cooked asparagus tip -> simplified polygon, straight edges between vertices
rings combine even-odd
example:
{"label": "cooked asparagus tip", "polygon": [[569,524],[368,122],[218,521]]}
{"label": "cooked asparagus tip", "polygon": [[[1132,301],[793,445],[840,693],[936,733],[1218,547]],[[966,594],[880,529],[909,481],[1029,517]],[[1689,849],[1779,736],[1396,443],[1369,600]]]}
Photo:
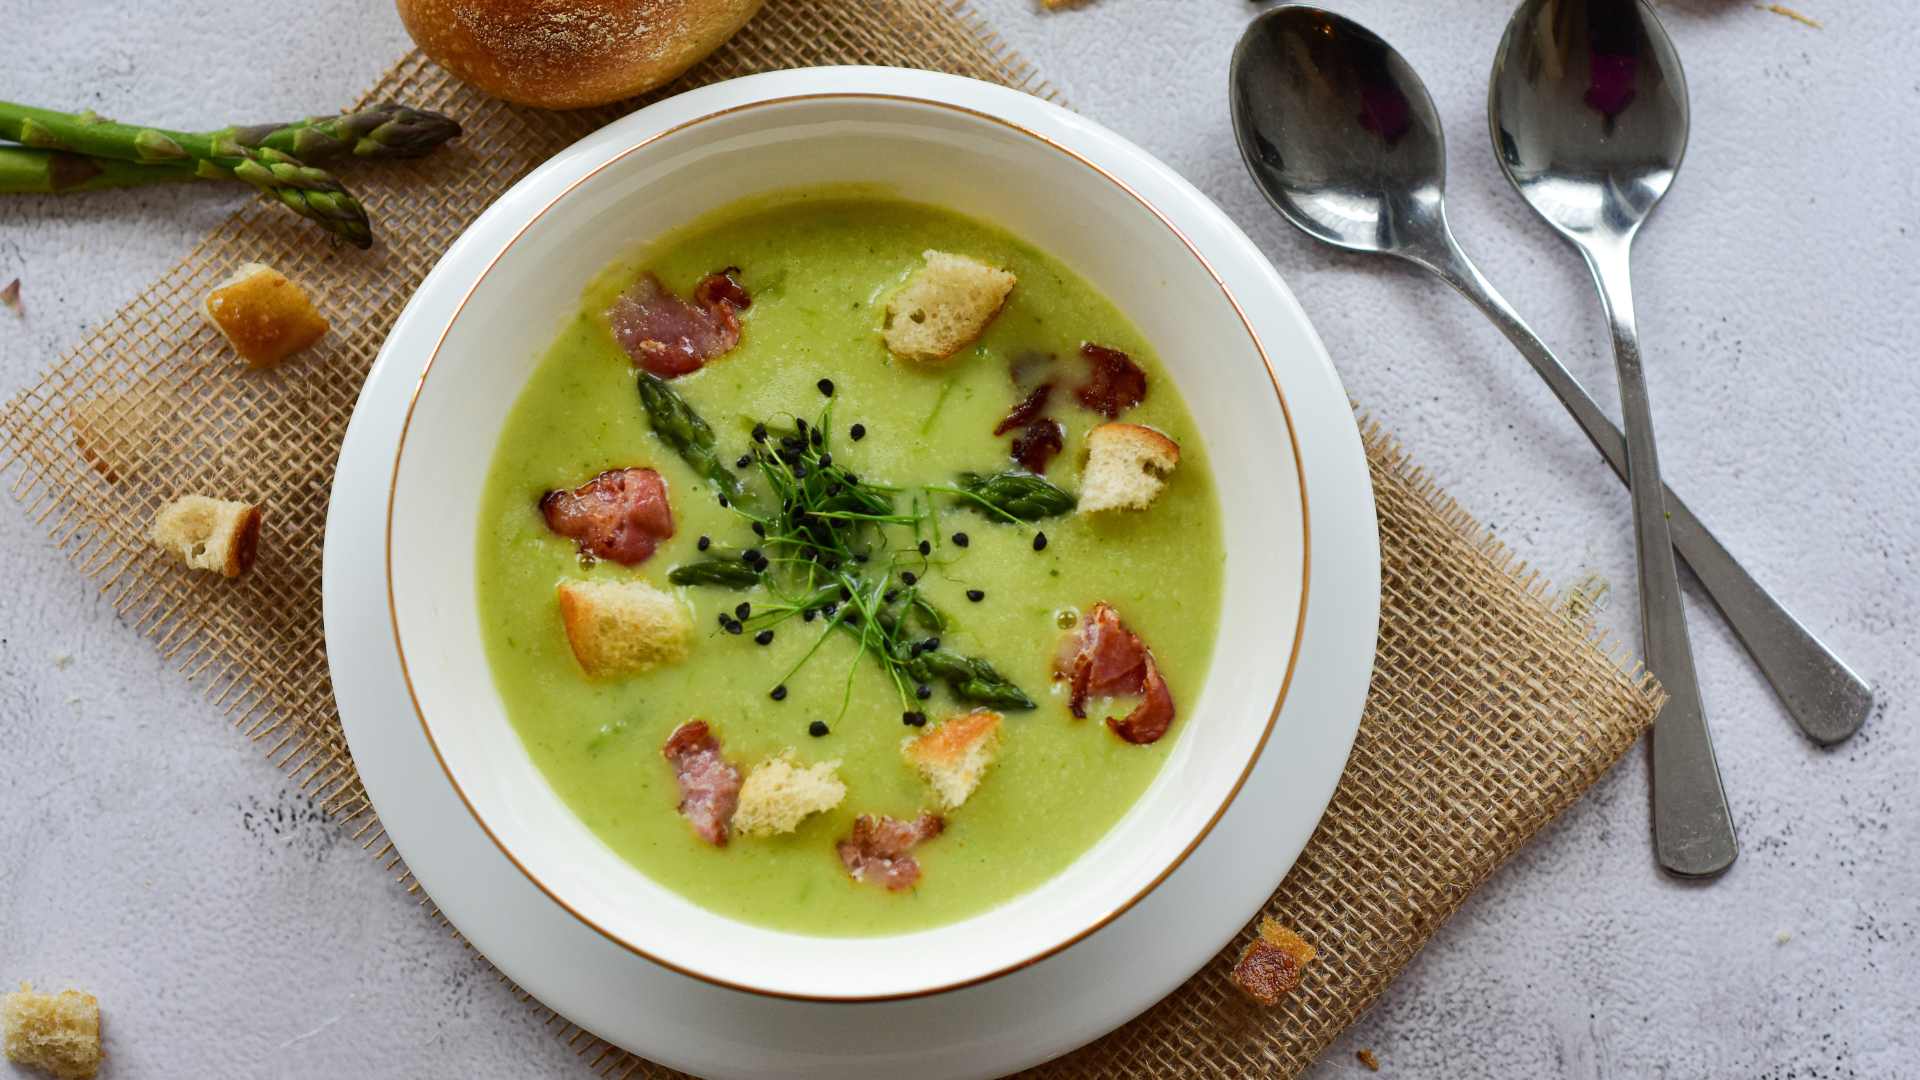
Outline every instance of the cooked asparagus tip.
{"label": "cooked asparagus tip", "polygon": [[740,481],[719,458],[716,439],[711,428],[686,401],[663,380],[644,370],[637,373],[637,388],[651,426],[656,435],[698,472],[709,479],[720,493],[730,498],[737,498],[741,490]]}

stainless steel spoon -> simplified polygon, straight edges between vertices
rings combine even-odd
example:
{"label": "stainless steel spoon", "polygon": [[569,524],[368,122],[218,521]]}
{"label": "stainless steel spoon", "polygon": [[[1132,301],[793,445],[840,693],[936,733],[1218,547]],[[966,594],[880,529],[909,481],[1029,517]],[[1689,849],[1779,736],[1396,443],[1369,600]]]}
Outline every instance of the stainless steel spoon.
{"label": "stainless steel spoon", "polygon": [[1487,107],[1497,155],[1510,182],[1530,205],[1583,255],[1600,292],[1612,335],[1626,431],[1628,477],[1632,495],[1643,635],[1648,664],[1670,694],[1652,732],[1655,842],[1659,860],[1669,871],[1690,876],[1716,875],[1732,863],[1738,851],[1707,728],[1670,539],[1651,411],[1633,306],[1629,268],[1631,242],[1674,178],[1684,154],[1690,124],[1684,77],[1672,45],[1643,0],[1525,0],[1510,22],[1495,59]]}
{"label": "stainless steel spoon", "polygon": [[[1286,5],[1255,18],[1234,51],[1230,91],[1236,137],[1255,181],[1288,221],[1317,239],[1348,250],[1394,255],[1440,275],[1480,307],[1527,358],[1623,481],[1627,478],[1625,441],[1606,415],[1462,253],[1447,227],[1443,208],[1444,146],[1441,128],[1425,89],[1399,54],[1355,22],[1312,8]],[[1873,705],[1872,688],[1749,575],[1669,488],[1664,498],[1674,547],[1685,558],[1804,732],[1821,745],[1841,742],[1856,731]]]}
{"label": "stainless steel spoon", "polygon": [[[1525,355],[1624,479],[1628,472],[1624,441],[1599,408],[1461,251],[1447,224],[1444,211],[1444,137],[1425,87],[1399,54],[1373,33],[1345,18],[1307,6],[1283,6],[1255,18],[1235,49],[1230,78],[1230,101],[1238,143],[1255,181],[1287,220],[1313,237],[1348,250],[1393,255],[1430,270],[1476,303]],[[1679,723],[1660,722],[1668,748],[1655,772],[1655,822],[1672,820],[1681,806],[1698,812],[1682,829],[1656,828],[1656,850],[1662,865],[1677,873],[1703,877],[1726,869],[1738,851],[1704,722],[1688,723],[1684,708]],[[1673,834],[1689,838],[1685,846],[1671,847],[1663,841]],[[1686,512],[1678,499],[1668,497],[1676,515]],[[1686,742],[1691,752],[1673,750]]]}

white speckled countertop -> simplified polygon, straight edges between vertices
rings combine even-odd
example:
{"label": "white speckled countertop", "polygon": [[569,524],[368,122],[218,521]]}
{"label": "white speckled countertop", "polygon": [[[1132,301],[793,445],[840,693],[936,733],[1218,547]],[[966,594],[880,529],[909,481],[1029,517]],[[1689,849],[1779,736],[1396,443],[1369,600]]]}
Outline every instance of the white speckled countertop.
{"label": "white speckled countertop", "polygon": [[[1316,1070],[1320,1078],[1360,1073],[1353,1051],[1372,1047],[1387,1074],[1430,1077],[1920,1077],[1920,743],[1912,704],[1920,691],[1920,462],[1911,434],[1920,399],[1920,77],[1920,24],[1894,2],[1794,1],[1825,26],[1816,30],[1739,0],[1667,0],[1662,12],[1688,66],[1695,129],[1684,172],[1637,250],[1641,316],[1667,474],[1736,553],[1879,684],[1883,704],[1856,739],[1828,752],[1803,742],[1714,613],[1694,603],[1694,642],[1744,854],[1726,878],[1704,888],[1663,879],[1649,857],[1645,759],[1637,752],[1483,888]],[[447,938],[102,602],[24,515],[0,503],[0,979],[88,987],[104,1003],[113,1077],[587,1076],[469,950]],[[1412,271],[1312,248],[1267,211],[1235,156],[1224,102],[1227,54],[1252,5],[1240,0],[1099,0],[1082,10],[1043,15],[1032,0],[981,0],[981,10],[1083,110],[1157,153],[1219,200],[1275,260],[1315,320],[1353,395],[1401,435],[1438,479],[1524,556],[1562,584],[1596,571],[1623,586],[1602,621],[1619,631],[1635,627],[1628,500],[1516,353],[1463,301]],[[188,127],[327,111],[351,99],[407,45],[394,13],[380,0],[0,3],[0,96]],[[1603,325],[1583,269],[1503,184],[1484,139],[1484,84],[1508,5],[1349,0],[1338,5],[1399,45],[1429,83],[1453,136],[1452,212],[1464,245],[1600,398],[1613,390]],[[12,394],[174,260],[233,207],[233,194],[212,186],[0,203],[0,280],[23,277],[24,320],[0,310],[0,393]]]}

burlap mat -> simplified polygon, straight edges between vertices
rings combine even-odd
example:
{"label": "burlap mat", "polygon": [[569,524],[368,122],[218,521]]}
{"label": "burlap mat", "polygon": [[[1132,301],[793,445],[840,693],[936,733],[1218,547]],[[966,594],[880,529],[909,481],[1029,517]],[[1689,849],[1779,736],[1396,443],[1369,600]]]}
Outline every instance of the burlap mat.
{"label": "burlap mat", "polygon": [[[85,574],[97,578],[117,609],[208,690],[241,730],[323,805],[440,923],[446,922],[400,862],[358,780],[335,714],[321,639],[321,539],[333,466],[362,379],[405,299],[462,228],[512,182],[566,144],[631,107],[562,115],[503,105],[457,84],[415,53],[403,59],[367,96],[448,111],[468,132],[454,148],[424,162],[352,169],[349,181],[371,209],[380,240],[371,252],[329,246],[316,228],[264,203],[242,210],[0,412],[0,476]],[[1380,520],[1384,588],[1378,656],[1358,742],[1328,814],[1267,910],[1320,949],[1301,989],[1275,1010],[1248,1006],[1226,975],[1239,943],[1133,1024],[1043,1070],[1060,1077],[1191,1074],[1281,1076],[1299,1072],[1374,998],[1481,881],[1609,768],[1653,719],[1661,694],[1649,680],[1624,672],[1602,642],[1554,613],[1545,587],[1416,470],[1376,427],[1366,437]],[[1052,94],[965,11],[930,0],[771,0],[763,14],[679,88],[771,68],[833,63],[872,63],[940,69]],[[271,375],[248,374],[195,311],[201,297],[239,262],[265,260],[311,286],[334,329],[317,350]],[[177,568],[142,542],[159,503],[187,491],[258,500],[268,507],[262,557],[251,575],[234,583]],[[604,1077],[650,1076],[666,1072],[544,1011],[549,1028]],[[76,446],[75,407],[129,390],[136,404],[109,424],[94,423],[88,450],[116,475],[111,482]]]}

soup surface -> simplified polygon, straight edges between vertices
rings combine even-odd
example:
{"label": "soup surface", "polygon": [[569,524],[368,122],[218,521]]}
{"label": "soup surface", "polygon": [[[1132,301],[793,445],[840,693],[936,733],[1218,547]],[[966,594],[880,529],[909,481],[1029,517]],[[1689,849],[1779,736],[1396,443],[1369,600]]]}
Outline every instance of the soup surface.
{"label": "soup surface", "polygon": [[[843,192],[798,192],[712,216],[613,266],[586,286],[579,310],[533,372],[499,440],[478,527],[479,614],[497,688],[528,751],[559,795],[604,842],[657,882],[714,911],[751,923],[818,935],[875,935],[925,928],[975,914],[1041,884],[1092,846],[1129,810],[1190,724],[1217,630],[1224,557],[1216,495],[1201,435],[1152,350],[1123,315],[1065,266],[1006,233],[939,209]],[[835,850],[861,813],[908,818],[933,806],[930,786],[902,759],[903,703],[933,724],[970,709],[942,682],[918,700],[849,634],[821,629],[826,619],[756,617],[735,634],[721,620],[744,601],[766,612],[779,606],[767,589],[673,586],[669,571],[703,559],[700,540],[735,551],[763,543],[703,476],[655,434],[636,391],[636,368],[610,331],[608,307],[647,270],[681,297],[725,266],[752,297],[736,348],[668,384],[711,426],[726,464],[751,449],[754,423],[826,422],[831,457],[865,482],[891,485],[897,507],[917,522],[876,526],[891,554],[857,568],[873,578],[911,573],[921,595],[947,617],[941,647],[986,661],[1037,703],[1032,711],[1005,710],[999,754],[965,805],[944,814],[945,831],[912,850],[923,872],[914,888],[896,892],[851,878]],[[1047,411],[1065,427],[1064,447],[1045,474],[1068,492],[1079,489],[1086,431],[1106,418],[1077,404],[1071,389],[1087,372],[1083,341],[1126,352],[1147,374],[1147,395],[1118,419],[1155,428],[1180,444],[1180,464],[1152,508],[1008,523],[935,486],[1008,468],[1012,436],[992,432],[1022,395],[1012,375],[1021,358],[1061,384]],[[799,764],[836,760],[847,797],[785,835],[706,844],[676,810],[682,795],[661,747],[677,726],[694,717],[707,720],[729,760],[743,770],[788,749]],[[635,579],[672,591],[692,613],[694,630],[685,660],[624,679],[589,679],[575,660],[559,616],[555,585],[570,579]],[[1165,738],[1146,746],[1123,741],[1101,720],[1132,705],[1095,699],[1086,719],[1074,719],[1053,662],[1066,630],[1098,601],[1110,603],[1149,647],[1180,711]],[[983,335],[942,365],[924,365],[892,357],[879,334],[887,299],[932,250],[964,254],[1017,274],[1017,287]],[[582,560],[573,542],[550,531],[537,503],[548,490],[579,487],[603,469],[655,468],[669,491],[675,533],[638,566]],[[750,468],[747,500],[767,497]]]}

